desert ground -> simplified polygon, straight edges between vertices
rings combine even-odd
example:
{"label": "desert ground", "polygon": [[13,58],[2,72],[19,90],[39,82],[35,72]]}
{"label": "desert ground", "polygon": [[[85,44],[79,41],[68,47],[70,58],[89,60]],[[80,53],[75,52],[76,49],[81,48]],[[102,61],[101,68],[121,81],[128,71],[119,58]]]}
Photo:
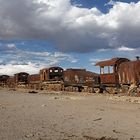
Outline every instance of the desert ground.
{"label": "desert ground", "polygon": [[140,97],[128,97],[116,95],[100,94],[72,93],[48,92],[44,92],[33,94],[27,92],[29,91],[11,90],[5,89],[1,89],[0,92],[0,140],[140,140]]}

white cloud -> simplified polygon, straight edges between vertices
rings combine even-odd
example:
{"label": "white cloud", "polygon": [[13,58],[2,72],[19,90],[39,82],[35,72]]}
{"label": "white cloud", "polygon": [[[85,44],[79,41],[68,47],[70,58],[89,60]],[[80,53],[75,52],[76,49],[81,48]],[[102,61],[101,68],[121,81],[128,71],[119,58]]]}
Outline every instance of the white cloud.
{"label": "white cloud", "polygon": [[84,52],[88,52],[92,50],[114,48],[116,48],[123,45],[129,48],[138,48],[140,45],[140,1],[136,3],[130,3],[116,2],[110,1],[110,3],[113,3],[113,7],[109,11],[107,14],[102,13],[95,7],[90,9],[86,8],[76,7],[75,5],[71,5],[70,0],[9,0],[0,0],[0,39],[18,38],[23,39],[42,39],[51,41],[55,43],[58,50],[61,51],[65,51]]}
{"label": "white cloud", "polygon": [[15,44],[7,44],[3,46],[0,51],[2,52],[1,56],[0,57],[0,74],[7,74],[11,75],[18,72],[24,71],[29,73],[31,74],[40,72],[39,71],[39,70],[45,67],[55,66],[59,66],[61,62],[70,63],[76,63],[78,60],[76,58],[69,54],[60,52],[52,52],[42,51],[44,52],[37,51],[35,52],[31,51],[27,51],[19,49]]}
{"label": "white cloud", "polygon": [[115,5],[117,3],[115,1],[111,0],[109,0],[109,2],[105,4],[105,6],[110,5]]}
{"label": "white cloud", "polygon": [[39,73],[39,67],[36,67],[36,65],[30,62],[28,64],[24,65],[18,65],[14,64],[16,65],[10,64],[4,65],[0,65],[1,69],[0,67],[0,75],[6,74],[11,75],[12,75],[19,72],[27,72],[31,74],[34,73]]}
{"label": "white cloud", "polygon": [[122,47],[118,48],[118,51],[134,51],[136,49],[132,48],[129,48],[124,46],[120,46]]}
{"label": "white cloud", "polygon": [[14,44],[7,44],[7,48],[12,49],[16,49],[16,45]]}
{"label": "white cloud", "polygon": [[0,51],[3,52],[11,52],[15,50],[16,50],[16,45],[14,44],[9,44],[3,45],[1,42],[0,47]]}

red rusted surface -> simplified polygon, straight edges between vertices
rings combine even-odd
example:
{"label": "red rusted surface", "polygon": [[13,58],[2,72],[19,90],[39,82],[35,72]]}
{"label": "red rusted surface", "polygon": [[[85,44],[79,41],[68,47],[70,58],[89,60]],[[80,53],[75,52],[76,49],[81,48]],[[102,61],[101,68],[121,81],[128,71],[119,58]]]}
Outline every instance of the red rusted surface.
{"label": "red rusted surface", "polygon": [[49,67],[51,68],[47,68],[40,70],[40,80],[43,81],[55,80],[55,81],[59,80],[57,81],[63,80],[63,69],[60,67]]}
{"label": "red rusted surface", "polygon": [[15,84],[14,76],[10,76],[7,81],[7,83],[8,87],[12,88],[16,85]]}
{"label": "red rusted surface", "polygon": [[95,64],[97,66],[103,67],[106,66],[113,66],[123,62],[130,61],[128,59],[124,58],[112,58],[112,59],[104,61],[101,61]]}
{"label": "red rusted surface", "polygon": [[132,61],[124,63],[121,64],[118,71],[119,77],[119,82],[122,84],[130,84],[134,83],[136,84],[140,84],[140,60],[136,60],[138,61]]}
{"label": "red rusted surface", "polygon": [[40,89],[40,75],[38,74],[32,74],[34,75],[29,75],[28,78],[28,87],[31,89],[36,89],[36,90]]}
{"label": "red rusted surface", "polygon": [[101,83],[104,84],[116,84],[117,80],[116,79],[116,75],[114,74],[102,74],[100,75],[101,81]]}
{"label": "red rusted surface", "polygon": [[68,69],[64,71],[64,82],[70,84],[85,84],[83,85],[93,84],[94,76],[98,74],[95,74],[95,73],[88,71],[85,70],[87,69]]}
{"label": "red rusted surface", "polygon": [[28,77],[28,81],[29,83],[34,82],[39,82],[40,80],[40,75],[39,74],[35,74],[33,75],[29,75]]}
{"label": "red rusted surface", "polygon": [[15,76],[11,76],[8,78],[8,82],[15,82],[14,77]]}
{"label": "red rusted surface", "polygon": [[120,58],[112,58],[111,60],[101,61],[97,63],[96,62],[96,66],[104,67],[105,66],[114,66],[118,60]]}

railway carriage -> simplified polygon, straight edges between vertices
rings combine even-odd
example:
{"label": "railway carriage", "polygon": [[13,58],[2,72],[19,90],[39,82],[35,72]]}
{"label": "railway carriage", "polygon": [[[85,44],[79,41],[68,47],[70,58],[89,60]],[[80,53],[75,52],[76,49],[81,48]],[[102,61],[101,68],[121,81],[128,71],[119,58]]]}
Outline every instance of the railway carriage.
{"label": "railway carriage", "polygon": [[29,74],[25,72],[19,72],[21,73],[16,73],[14,76],[14,80],[16,88],[17,87],[27,87],[28,85],[28,78]]}
{"label": "railway carriage", "polygon": [[5,87],[7,84],[7,82],[10,76],[6,75],[0,75],[0,86]]}
{"label": "railway carriage", "polygon": [[88,71],[85,70],[87,69],[77,69],[69,68],[71,69],[66,69],[64,72],[64,78],[65,90],[72,91],[78,91],[93,92],[93,85],[94,77],[96,74],[92,72]]}

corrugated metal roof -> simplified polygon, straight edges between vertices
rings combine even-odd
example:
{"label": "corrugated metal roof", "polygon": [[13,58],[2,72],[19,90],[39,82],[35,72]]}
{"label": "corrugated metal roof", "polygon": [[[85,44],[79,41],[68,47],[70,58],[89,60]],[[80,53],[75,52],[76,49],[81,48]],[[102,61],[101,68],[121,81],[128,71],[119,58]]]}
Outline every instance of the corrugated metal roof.
{"label": "corrugated metal roof", "polygon": [[102,66],[100,67],[107,66],[112,66],[116,64],[116,62],[121,58],[112,58],[112,59],[104,61],[101,61],[95,64],[97,65],[94,66]]}
{"label": "corrugated metal roof", "polygon": [[115,64],[118,65],[123,62],[131,61],[129,59],[125,58],[119,58],[115,57],[117,58],[113,58],[109,60],[103,61],[101,61],[95,64],[97,65],[94,66],[98,66],[102,67],[107,66],[114,66]]}

